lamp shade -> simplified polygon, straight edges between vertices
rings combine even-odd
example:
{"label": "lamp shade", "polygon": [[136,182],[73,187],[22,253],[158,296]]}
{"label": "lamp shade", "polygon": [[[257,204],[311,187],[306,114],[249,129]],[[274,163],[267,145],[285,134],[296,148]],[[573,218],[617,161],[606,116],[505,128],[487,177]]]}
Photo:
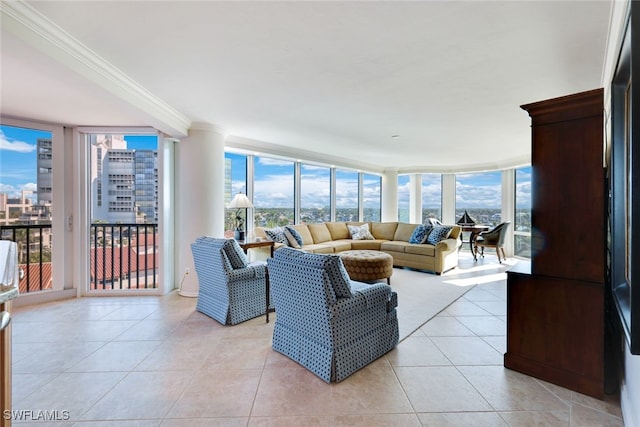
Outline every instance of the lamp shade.
{"label": "lamp shade", "polygon": [[231,201],[228,206],[228,208],[237,208],[235,209],[244,208],[253,208],[253,205],[249,198],[243,193],[237,193],[233,199]]}

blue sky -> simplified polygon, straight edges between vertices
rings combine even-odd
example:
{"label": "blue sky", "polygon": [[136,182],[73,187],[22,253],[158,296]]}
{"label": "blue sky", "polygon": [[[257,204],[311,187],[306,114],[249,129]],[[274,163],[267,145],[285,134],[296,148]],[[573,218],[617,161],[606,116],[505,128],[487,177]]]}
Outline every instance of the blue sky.
{"label": "blue sky", "polygon": [[[51,132],[1,125],[0,126],[0,193],[7,193],[11,197],[17,197],[22,189],[29,190],[36,190],[37,158],[37,138],[51,138]],[[153,135],[137,135],[135,136],[124,136],[130,149],[157,149],[157,137]]]}

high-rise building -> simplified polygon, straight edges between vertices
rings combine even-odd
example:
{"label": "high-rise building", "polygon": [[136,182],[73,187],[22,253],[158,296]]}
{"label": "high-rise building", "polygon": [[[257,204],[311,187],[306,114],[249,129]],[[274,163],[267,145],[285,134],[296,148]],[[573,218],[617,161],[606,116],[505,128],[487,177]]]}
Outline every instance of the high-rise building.
{"label": "high-rise building", "polygon": [[127,149],[127,144],[123,135],[99,135],[90,135],[92,165],[91,174],[93,195],[92,206],[92,221],[101,220],[112,223],[157,223],[158,219],[157,199],[158,183],[157,150],[139,150]]}
{"label": "high-rise building", "polygon": [[52,142],[50,138],[37,138],[37,204],[40,205],[50,204],[52,201]]}

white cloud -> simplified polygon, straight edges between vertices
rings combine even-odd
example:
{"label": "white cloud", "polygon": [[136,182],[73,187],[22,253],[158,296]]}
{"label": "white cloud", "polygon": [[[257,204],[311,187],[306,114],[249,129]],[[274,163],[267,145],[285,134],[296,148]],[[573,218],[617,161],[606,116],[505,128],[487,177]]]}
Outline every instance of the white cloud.
{"label": "white cloud", "polygon": [[4,150],[17,152],[24,153],[28,153],[32,152],[36,150],[36,145],[27,143],[22,141],[12,140],[8,139],[2,130],[0,130],[0,150]]}

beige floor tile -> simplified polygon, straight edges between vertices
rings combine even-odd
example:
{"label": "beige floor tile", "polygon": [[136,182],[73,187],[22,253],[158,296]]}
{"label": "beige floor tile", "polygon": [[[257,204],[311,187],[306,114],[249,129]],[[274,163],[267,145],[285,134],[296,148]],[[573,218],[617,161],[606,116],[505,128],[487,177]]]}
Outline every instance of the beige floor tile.
{"label": "beige floor tile", "polygon": [[568,405],[531,377],[519,373],[500,366],[458,366],[459,370],[497,411],[516,411],[521,410],[542,411],[568,410]]}
{"label": "beige floor tile", "polygon": [[479,337],[431,337],[431,339],[442,353],[456,366],[471,365],[503,365],[503,355]]}
{"label": "beige floor tile", "polygon": [[436,427],[504,427],[509,426],[496,412],[450,412],[448,413],[427,413],[419,414],[419,418],[423,426]]}
{"label": "beige floor tile", "polygon": [[180,324],[172,319],[168,319],[164,318],[160,319],[153,319],[147,318],[140,321],[113,339],[116,341],[132,341],[136,340],[143,341],[149,340],[150,341],[162,340],[167,339]]}
{"label": "beige floor tile", "polygon": [[224,417],[249,417],[258,384],[260,380],[261,370],[237,369],[221,369],[223,370],[202,371],[195,373],[182,394],[168,412],[167,418],[201,418]]}
{"label": "beige floor tile", "polygon": [[504,301],[504,299],[487,290],[480,286],[476,286],[462,297],[466,300],[474,302],[479,306],[478,302],[489,302],[487,301],[495,302],[495,301],[499,302]]}
{"label": "beige floor tile", "polygon": [[106,344],[79,362],[68,369],[69,372],[102,372],[113,371],[128,372],[132,370],[153,351],[158,347],[161,341],[113,341]]}
{"label": "beige floor tile", "polygon": [[13,343],[12,347],[13,357],[12,369],[14,373],[18,374],[23,373],[60,373],[65,371],[104,345],[104,342],[76,342],[64,343],[64,345],[53,345],[50,343]]}
{"label": "beige floor tile", "polygon": [[293,368],[266,367],[264,371],[257,391],[251,415],[259,417],[288,415],[293,416],[321,416],[334,413],[331,396],[332,392],[331,386],[303,367]]}
{"label": "beige floor tile", "polygon": [[334,426],[339,427],[417,427],[421,426],[418,416],[412,413],[413,414],[386,414],[364,415],[348,415],[336,416]]}
{"label": "beige floor tile", "polygon": [[131,372],[83,415],[82,420],[96,420],[151,419],[164,418],[172,406],[182,394],[190,381],[192,373],[167,371],[157,372]]}
{"label": "beige floor tile", "polygon": [[477,335],[480,336],[502,336],[506,334],[506,323],[495,316],[475,316],[473,317],[459,317],[458,320]]}
{"label": "beige floor tile", "polygon": [[506,338],[506,334],[501,336],[485,336],[479,337],[488,344],[492,346],[498,352],[503,355],[506,353],[507,349]]}
{"label": "beige floor tile", "polygon": [[476,305],[477,305],[488,312],[493,315],[498,315],[502,316],[506,315],[506,304],[504,300],[490,301],[474,301]]}
{"label": "beige floor tile", "polygon": [[69,421],[78,421],[87,410],[127,375],[123,373],[99,373],[63,373],[22,399],[14,400],[12,410],[30,410],[68,411]]}
{"label": "beige floor tile", "polygon": [[502,418],[512,427],[536,427],[540,426],[549,427],[568,427],[570,418],[570,410],[564,411],[524,411],[502,412],[499,413]]}
{"label": "beige floor tile", "polygon": [[572,392],[572,402],[594,409],[604,412],[617,417],[622,417],[619,395],[605,395],[604,400],[599,400],[583,394],[575,392]]}
{"label": "beige floor tile", "polygon": [[222,338],[216,347],[216,351],[207,358],[203,366],[206,369],[218,370],[219,369],[262,369],[266,363],[267,355],[272,351],[271,346],[271,340],[267,338],[251,339],[253,338]]}
{"label": "beige floor tile", "polygon": [[487,316],[491,314],[486,311],[471,301],[461,298],[450,305],[443,311],[452,316]]}
{"label": "beige floor tile", "polygon": [[412,407],[392,368],[384,358],[380,358],[338,383],[331,384],[331,395],[333,414],[338,415],[344,414],[395,413],[403,413],[412,412]]}
{"label": "beige floor tile", "polygon": [[489,404],[460,373],[455,367],[396,367],[395,371],[403,388],[406,392],[412,405],[416,412],[488,411],[493,409]]}
{"label": "beige floor tile", "polygon": [[414,336],[410,336],[404,340],[393,350],[386,355],[388,361],[394,366],[448,366],[452,364],[447,358],[435,345],[428,337]]}
{"label": "beige floor tile", "polygon": [[192,340],[168,340],[163,342],[159,345],[143,360],[135,367],[134,371],[194,371],[202,369],[206,361],[213,354],[215,354],[216,348],[220,340],[216,339],[207,341],[194,339]]}
{"label": "beige floor tile", "polygon": [[141,320],[146,318],[152,313],[158,310],[158,306],[157,302],[152,304],[139,304],[126,306],[122,306],[103,317],[101,320]]}
{"label": "beige floor tile", "polygon": [[73,427],[158,427],[162,424],[162,420],[126,420],[122,421],[91,421],[77,422],[73,424]]}
{"label": "beige floor tile", "polygon": [[475,334],[468,328],[458,321],[456,317],[439,315],[428,321],[425,325],[421,327],[421,331],[427,336],[433,337],[434,336],[474,336]]}
{"label": "beige floor tile", "polygon": [[53,379],[57,377],[58,374],[53,373],[43,374],[25,374],[13,373],[12,378],[12,400],[15,402],[23,399],[35,391],[41,388]]}
{"label": "beige floor tile", "polygon": [[621,417],[615,416],[577,403],[571,404],[571,427],[624,427],[625,425]]}
{"label": "beige floor tile", "polygon": [[249,427],[316,427],[335,426],[335,417],[331,415],[325,416],[296,416],[264,417],[251,417],[247,425]]}
{"label": "beige floor tile", "polygon": [[222,417],[220,418],[196,418],[174,419],[165,419],[160,426],[163,427],[246,427],[248,424],[248,418],[244,417],[228,418]]}

